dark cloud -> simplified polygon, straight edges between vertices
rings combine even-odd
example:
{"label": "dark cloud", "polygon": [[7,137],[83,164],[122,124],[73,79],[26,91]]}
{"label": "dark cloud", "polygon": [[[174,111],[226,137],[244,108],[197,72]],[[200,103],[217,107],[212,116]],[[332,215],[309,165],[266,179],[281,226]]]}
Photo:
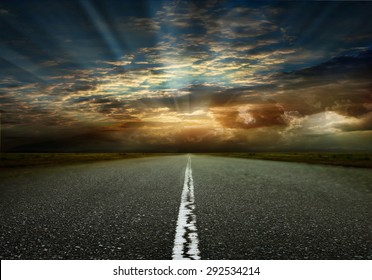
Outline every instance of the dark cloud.
{"label": "dark cloud", "polygon": [[292,72],[279,74],[274,77],[277,81],[277,91],[282,91],[283,93],[276,96],[278,101],[289,105],[289,110],[297,109],[305,114],[317,113],[326,110],[332,110],[342,114],[357,117],[365,114],[371,110],[366,104],[371,102],[372,84],[371,80],[372,74],[372,53],[370,49],[367,49],[354,54],[353,56],[347,55],[336,57],[328,61],[316,66]]}
{"label": "dark cloud", "polygon": [[361,147],[368,147],[367,138],[371,130],[372,92],[372,59],[370,46],[372,38],[372,2],[364,1],[128,1],[42,1],[1,1],[0,10],[0,99],[5,146],[12,149],[39,151],[65,151],[164,150],[181,151],[265,149],[288,149],[337,147],[345,150],[359,143]]}
{"label": "dark cloud", "polygon": [[[99,105],[97,109],[98,112],[103,114],[107,114],[115,112],[118,113],[118,112],[123,113],[121,112],[126,112],[127,103],[119,100],[112,100],[108,102],[98,103]],[[95,101],[94,103],[96,103]]]}
{"label": "dark cloud", "polygon": [[284,112],[283,108],[275,104],[268,103],[266,104],[258,104],[246,106],[242,106],[229,109],[218,109],[212,110],[216,119],[221,123],[223,127],[228,128],[235,128],[248,129],[264,127],[268,127],[278,125],[287,125],[283,117]]}
{"label": "dark cloud", "polygon": [[337,79],[348,78],[360,79],[364,79],[371,78],[372,74],[372,49],[367,49],[365,50],[358,50],[351,52],[346,52],[343,56],[339,56],[335,57],[328,61],[312,67],[307,68],[294,72],[285,74],[280,78],[296,80],[299,77],[306,77],[311,82],[311,78],[316,77],[316,82],[333,82]]}

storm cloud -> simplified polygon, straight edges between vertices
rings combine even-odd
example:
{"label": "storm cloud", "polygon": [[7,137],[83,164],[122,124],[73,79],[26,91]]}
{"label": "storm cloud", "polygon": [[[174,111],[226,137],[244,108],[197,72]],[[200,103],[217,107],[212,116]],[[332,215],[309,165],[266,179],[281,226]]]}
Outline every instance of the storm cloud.
{"label": "storm cloud", "polygon": [[42,1],[1,1],[0,9],[0,89],[2,149],[9,151],[248,151],[257,150],[371,150],[372,128],[372,2],[362,1],[134,1]]}

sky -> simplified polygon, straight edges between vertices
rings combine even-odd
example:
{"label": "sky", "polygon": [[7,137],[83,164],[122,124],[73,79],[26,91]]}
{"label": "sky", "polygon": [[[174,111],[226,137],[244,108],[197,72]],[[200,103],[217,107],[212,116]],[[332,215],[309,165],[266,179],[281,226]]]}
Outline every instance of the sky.
{"label": "sky", "polygon": [[77,0],[71,1],[21,0],[0,0],[0,83],[1,151],[52,152],[212,152],[265,151],[372,151],[372,1],[221,1],[217,0],[197,1],[127,1],[111,0],[103,1]]}

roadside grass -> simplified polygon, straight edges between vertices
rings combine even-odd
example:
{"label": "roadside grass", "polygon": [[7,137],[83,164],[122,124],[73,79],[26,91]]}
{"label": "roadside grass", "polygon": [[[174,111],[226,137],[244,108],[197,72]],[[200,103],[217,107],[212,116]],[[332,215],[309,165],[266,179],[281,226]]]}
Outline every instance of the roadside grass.
{"label": "roadside grass", "polygon": [[372,153],[344,153],[318,152],[320,153],[312,152],[296,152],[276,153],[256,152],[258,153],[247,152],[245,153],[207,153],[208,155],[219,156],[242,158],[250,159],[271,160],[277,161],[298,162],[316,164],[323,164],[340,166],[353,167],[357,167],[372,168]]}
{"label": "roadside grass", "polygon": [[110,160],[129,159],[153,156],[168,155],[171,154],[157,153],[2,153],[0,156],[0,168],[15,168],[28,167],[49,166],[65,164],[69,164],[84,163],[101,161]]}
{"label": "roadside grass", "polygon": [[[0,153],[0,169],[6,169],[23,168],[44,166],[65,165],[111,160],[129,159],[156,156],[169,155],[177,155],[177,153]],[[357,167],[372,168],[372,153],[353,153],[301,152],[270,153],[268,152],[247,152],[243,153],[195,153],[198,154],[253,159],[281,161],[296,162],[342,166]]]}

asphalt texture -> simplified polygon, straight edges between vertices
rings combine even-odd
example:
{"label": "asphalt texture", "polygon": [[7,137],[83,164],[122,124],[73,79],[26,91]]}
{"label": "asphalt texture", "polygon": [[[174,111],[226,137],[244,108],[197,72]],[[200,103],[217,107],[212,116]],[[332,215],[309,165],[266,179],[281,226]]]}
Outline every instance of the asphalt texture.
{"label": "asphalt texture", "polygon": [[[180,155],[111,161],[49,168],[34,168],[17,171],[13,174],[0,174],[0,259],[171,259],[188,155]],[[194,183],[196,224],[198,233],[201,259],[372,259],[372,173],[370,169],[363,169],[281,162],[192,155],[192,174]]]}

